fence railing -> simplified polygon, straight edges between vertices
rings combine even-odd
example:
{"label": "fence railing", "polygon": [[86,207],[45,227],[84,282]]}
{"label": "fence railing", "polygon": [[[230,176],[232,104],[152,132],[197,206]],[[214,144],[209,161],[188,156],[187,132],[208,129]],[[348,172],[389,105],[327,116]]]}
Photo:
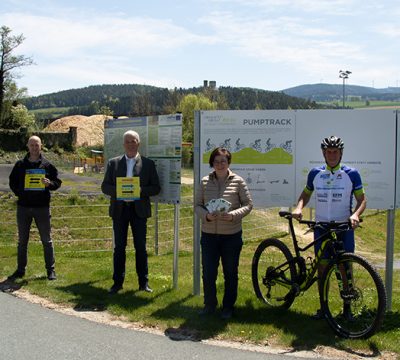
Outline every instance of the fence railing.
{"label": "fence railing", "polygon": [[[98,251],[112,251],[112,221],[108,214],[108,202],[93,203],[93,199],[97,195],[78,195],[84,204],[61,204],[63,198],[68,198],[68,195],[57,193],[53,196],[51,208],[52,238],[57,252],[73,251],[77,252]],[[161,255],[173,252],[174,246],[174,205],[159,204],[157,214],[153,211],[153,215],[148,221],[147,244],[148,251]],[[260,240],[274,234],[287,231],[287,224],[277,215],[277,209],[254,209],[243,221],[244,242]],[[16,199],[10,192],[6,197],[2,197],[0,208],[2,220],[0,224],[0,247],[15,247],[18,236],[16,220]],[[193,196],[184,196],[179,207],[179,250],[189,252],[193,251]],[[32,223],[30,242],[41,242],[36,226]],[[155,241],[155,219],[157,215],[158,232],[157,230],[158,242]],[[128,238],[128,243],[132,236],[129,231]]]}

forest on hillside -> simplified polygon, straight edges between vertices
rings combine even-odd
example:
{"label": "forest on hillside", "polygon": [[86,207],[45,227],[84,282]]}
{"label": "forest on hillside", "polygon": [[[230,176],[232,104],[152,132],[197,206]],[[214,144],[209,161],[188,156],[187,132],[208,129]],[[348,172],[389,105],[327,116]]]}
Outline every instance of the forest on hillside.
{"label": "forest on hillside", "polygon": [[[283,90],[285,94],[292,96],[306,99],[310,99],[314,101],[328,101],[343,100],[343,85],[335,84],[325,84],[321,83],[319,84],[312,84],[302,85]],[[345,84],[345,96],[348,98],[356,97],[360,100],[379,101],[400,101],[400,87],[391,87],[380,89],[362,86]]]}
{"label": "forest on hillside", "polygon": [[208,87],[201,87],[185,89],[181,88],[170,89],[136,84],[129,85],[125,84],[115,85],[99,85],[76,89],[67,90],[24,99],[24,103],[29,110],[64,108],[64,115],[72,115],[79,114],[88,116],[101,113],[100,108],[108,107],[114,116],[126,116],[159,115],[174,112],[181,99],[186,95],[202,93],[211,100],[217,102],[222,109],[244,110],[255,109],[311,109],[318,108],[317,104],[313,101],[290,96],[283,93],[249,88],[225,87],[212,88]]}

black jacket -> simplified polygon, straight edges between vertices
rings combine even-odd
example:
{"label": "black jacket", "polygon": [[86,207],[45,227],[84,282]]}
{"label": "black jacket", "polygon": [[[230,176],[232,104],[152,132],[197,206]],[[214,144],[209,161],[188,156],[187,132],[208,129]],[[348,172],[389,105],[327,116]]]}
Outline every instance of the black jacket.
{"label": "black jacket", "polygon": [[[158,176],[154,162],[147,158],[139,155],[134,170],[134,175],[139,176],[140,180],[140,200],[136,200],[134,203],[136,214],[142,218],[147,218],[151,216],[151,211],[150,196],[154,196],[158,194],[161,189]],[[125,177],[127,170],[125,155],[124,155],[110,159],[108,162],[105,175],[101,187],[103,193],[110,196],[110,203],[109,214],[113,219],[121,216],[124,204],[124,201],[120,200],[116,200],[116,177]]]}
{"label": "black jacket", "polygon": [[[11,171],[9,178],[9,185],[11,189],[18,198],[18,205],[29,207],[40,207],[49,206],[50,202],[50,190],[55,190],[59,188],[62,182],[58,177],[58,172],[55,166],[53,165],[41,154],[38,162],[31,163],[28,159],[29,153],[22,160],[18,160]],[[45,177],[50,180],[50,186],[45,188],[43,191],[28,191],[24,190],[25,184],[25,174],[27,169],[45,169]]]}

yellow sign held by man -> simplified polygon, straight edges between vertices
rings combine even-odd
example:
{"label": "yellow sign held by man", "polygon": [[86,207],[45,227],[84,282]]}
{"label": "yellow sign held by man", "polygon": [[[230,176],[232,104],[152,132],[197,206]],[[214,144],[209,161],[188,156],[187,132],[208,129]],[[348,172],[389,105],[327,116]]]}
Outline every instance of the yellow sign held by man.
{"label": "yellow sign held by man", "polygon": [[117,200],[133,201],[134,200],[140,199],[140,186],[139,177],[117,177],[116,180],[117,180],[116,189],[117,194],[116,195]]}
{"label": "yellow sign held by man", "polygon": [[27,169],[25,173],[25,178],[24,187],[25,191],[42,191],[45,189],[45,185],[42,181],[45,177],[45,169]]}

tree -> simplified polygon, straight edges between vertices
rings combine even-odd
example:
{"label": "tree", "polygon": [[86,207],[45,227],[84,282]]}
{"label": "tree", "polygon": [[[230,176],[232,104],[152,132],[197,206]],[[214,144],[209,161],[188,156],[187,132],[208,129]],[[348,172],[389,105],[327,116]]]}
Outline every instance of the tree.
{"label": "tree", "polygon": [[25,39],[22,34],[15,36],[11,35],[12,30],[6,26],[2,26],[0,29],[0,122],[2,123],[5,116],[4,111],[4,103],[7,86],[14,84],[13,79],[18,77],[14,70],[21,67],[33,64],[33,60],[29,57],[22,55],[15,55],[14,51],[18,46],[22,44]]}
{"label": "tree", "polygon": [[16,83],[15,82],[11,80],[7,80],[5,84],[5,89],[3,101],[6,102],[11,102],[9,103],[16,102],[14,101],[20,102],[28,96],[28,91],[26,87],[18,88]]}
{"label": "tree", "polygon": [[8,122],[5,127],[11,128],[14,129],[22,127],[32,128],[35,124],[35,115],[31,113],[29,113],[27,107],[22,104],[16,104],[12,106],[11,107],[10,112],[10,116],[7,118]]}
{"label": "tree", "polygon": [[177,110],[182,113],[183,117],[183,141],[188,142],[193,142],[194,124],[194,111],[199,110],[217,110],[217,103],[212,101],[202,94],[189,94],[184,96],[180,102]]}
{"label": "tree", "polygon": [[104,115],[105,119],[110,116],[112,117],[113,116],[113,112],[111,108],[107,106],[101,106],[99,111],[101,115]]}

